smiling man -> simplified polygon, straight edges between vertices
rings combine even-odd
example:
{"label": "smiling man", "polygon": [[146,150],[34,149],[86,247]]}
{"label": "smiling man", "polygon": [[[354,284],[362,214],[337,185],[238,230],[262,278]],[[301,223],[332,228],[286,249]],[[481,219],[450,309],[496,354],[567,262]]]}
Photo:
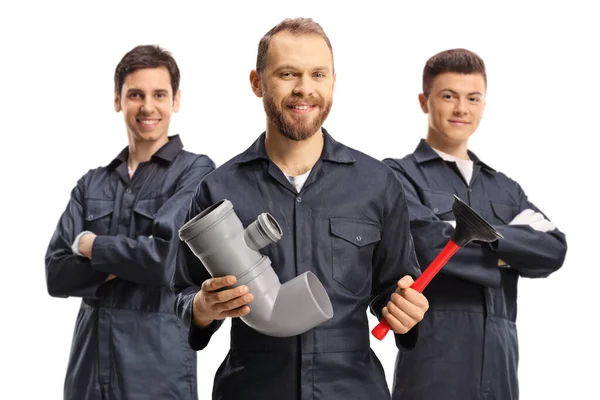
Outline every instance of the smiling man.
{"label": "smiling man", "polygon": [[468,149],[468,140],[478,127],[484,111],[487,80],[483,59],[469,50],[455,49],[439,53],[428,60],[423,71],[423,93],[419,94],[420,109],[429,116],[427,136],[412,153],[399,160],[389,159],[383,160],[397,172],[404,186],[409,210],[411,229],[419,262],[422,267],[427,267],[448,241],[455,225],[452,207],[455,194],[466,202],[497,229],[505,237],[492,246],[482,243],[471,243],[458,251],[423,292],[430,301],[430,310],[420,325],[420,344],[410,353],[401,350],[397,356],[393,400],[476,400],[481,399],[516,400],[519,394],[517,377],[518,351],[516,326],[517,300],[517,283],[520,276],[532,278],[546,277],[561,267],[567,250],[565,236],[529,200],[519,184],[484,163]]}
{"label": "smiling man", "polygon": [[171,114],[178,111],[180,99],[178,66],[170,54],[157,46],[138,46],[124,56],[115,71],[115,111],[123,113],[129,145],[106,166],[91,170],[81,178],[71,193],[71,199],[59,222],[46,253],[46,273],[48,292],[55,297],[81,297],[82,301],[74,334],[64,390],[64,399],[197,399],[196,378],[196,358],[185,342],[186,331],[173,312],[174,297],[168,283],[173,271],[178,240],[177,230],[183,223],[190,200],[201,179],[215,167],[208,157],[184,151],[179,136],[168,136]]}
{"label": "smiling man", "polygon": [[408,287],[419,272],[409,231],[408,215],[400,181],[385,164],[335,141],[322,126],[332,106],[335,76],[331,44],[320,25],[309,19],[290,19],[279,23],[260,40],[256,68],[250,75],[251,87],[256,96],[262,98],[266,114],[266,131],[244,152],[217,169],[202,182],[196,193],[188,215],[188,220],[222,199],[229,199],[245,226],[263,212],[269,212],[281,224],[283,239],[260,250],[269,257],[280,280],[285,282],[306,271],[312,271],[323,284],[333,304],[334,318],[298,336],[282,338],[266,336],[250,328],[238,317],[246,315],[252,307],[253,294],[244,286],[229,288],[236,280],[232,275],[213,279],[184,242],[180,245],[173,285],[178,294],[177,313],[189,329],[189,343],[196,350],[204,348],[225,317],[232,317],[231,350],[216,374],[212,398],[221,400],[390,399],[382,365],[370,348],[369,329],[366,311],[368,306],[380,317],[384,314],[396,334],[397,344],[404,349],[413,348],[417,338],[416,324],[421,320],[428,306],[424,296]]}

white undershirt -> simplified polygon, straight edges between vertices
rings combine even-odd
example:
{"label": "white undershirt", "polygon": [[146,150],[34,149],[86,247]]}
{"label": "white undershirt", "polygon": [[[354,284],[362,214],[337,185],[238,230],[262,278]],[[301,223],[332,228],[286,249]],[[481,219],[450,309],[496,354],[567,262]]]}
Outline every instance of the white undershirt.
{"label": "white undershirt", "polygon": [[434,149],[439,156],[446,161],[455,162],[461,174],[469,186],[472,177],[473,171],[473,167],[474,163],[470,160],[461,159],[449,154],[443,152],[434,148]]}
{"label": "white undershirt", "polygon": [[284,174],[288,180],[296,189],[298,193],[300,192],[306,181],[311,171],[312,170],[310,170],[305,173],[301,175],[297,176],[294,176],[288,175],[284,173]]}

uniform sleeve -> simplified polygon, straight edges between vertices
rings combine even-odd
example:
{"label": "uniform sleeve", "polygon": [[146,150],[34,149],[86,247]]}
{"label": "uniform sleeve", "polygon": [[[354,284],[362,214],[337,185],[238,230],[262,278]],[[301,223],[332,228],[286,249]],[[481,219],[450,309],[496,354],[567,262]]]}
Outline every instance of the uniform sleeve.
{"label": "uniform sleeve", "polygon": [[[426,269],[449,241],[454,228],[450,224],[439,219],[434,212],[421,202],[415,188],[404,170],[393,160],[387,159],[383,161],[396,172],[404,188],[410,217],[410,225],[417,255],[422,270]],[[442,269],[439,273],[454,276],[473,283],[489,287],[499,287],[501,282],[501,273],[498,267],[498,255],[488,246],[472,242],[458,250]]]}
{"label": "uniform sleeve", "polygon": [[[381,239],[374,252],[373,263],[372,286],[370,304],[371,312],[381,320],[382,316],[382,310],[389,300],[392,293],[396,290],[398,280],[407,274],[415,279],[420,275],[420,271],[415,252],[409,224],[409,217],[403,188],[397,177],[390,171],[387,181],[385,199],[386,204]],[[399,349],[408,350],[415,347],[418,336],[418,325],[403,335],[395,334],[396,343]]]}
{"label": "uniform sleeve", "polygon": [[186,211],[195,190],[205,175],[215,169],[214,163],[207,156],[200,156],[180,179],[174,193],[162,206],[157,212],[153,223],[151,236],[139,236],[133,239],[122,235],[113,236],[101,235],[95,238],[92,248],[91,267],[100,272],[113,274],[121,278],[140,284],[152,286],[167,286],[175,265],[175,258],[179,242],[178,231],[185,219]]}
{"label": "uniform sleeve", "polygon": [[84,222],[83,216],[84,178],[81,178],[71,193],[70,200],[57,225],[56,229],[53,234],[45,256],[45,265],[47,289],[51,296],[65,298],[70,296],[92,298],[96,297],[97,290],[104,282],[109,274],[92,269],[88,258],[73,254],[71,247],[76,236],[83,230]]}
{"label": "uniform sleeve", "polygon": [[[560,268],[566,256],[567,248],[566,235],[557,229],[546,232],[537,231],[528,225],[500,225],[494,226],[505,238],[498,241],[498,245],[495,250],[499,258],[508,263],[512,269],[517,270],[521,276],[532,278],[546,277]],[[519,204],[518,213],[526,209],[532,209],[543,214],[535,205],[530,202],[521,187],[515,182],[510,179],[511,193],[515,193]],[[502,215],[505,210],[494,204],[494,213],[502,220],[509,224],[510,220],[508,216]]]}
{"label": "uniform sleeve", "polygon": [[[171,285],[172,291],[176,294],[175,307],[175,312],[178,317],[188,329],[188,342],[191,348],[197,351],[205,348],[208,344],[212,336],[219,328],[223,322],[222,320],[216,320],[210,325],[202,330],[193,323],[193,300],[195,296],[200,290],[202,283],[211,277],[202,263],[185,242],[180,241],[178,245],[175,270],[171,280]],[[198,188],[193,198],[184,223],[192,219],[202,211],[212,204],[208,199],[208,192],[204,181]]]}

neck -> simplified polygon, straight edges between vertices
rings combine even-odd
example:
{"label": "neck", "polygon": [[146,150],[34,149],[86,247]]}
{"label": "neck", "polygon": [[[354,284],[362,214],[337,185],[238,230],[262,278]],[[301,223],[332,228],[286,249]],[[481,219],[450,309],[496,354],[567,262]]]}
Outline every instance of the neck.
{"label": "neck", "polygon": [[170,140],[165,135],[165,137],[155,141],[139,141],[129,137],[129,143],[128,168],[130,172],[135,171],[139,164],[148,160],[163,146]]}
{"label": "neck", "polygon": [[468,145],[468,141],[459,141],[453,142],[441,139],[434,135],[429,132],[427,136],[426,141],[431,147],[445,153],[453,156],[457,158],[462,159],[468,160],[469,159],[467,151]]}
{"label": "neck", "polygon": [[300,141],[291,140],[284,136],[274,127],[267,127],[265,142],[266,151],[269,157],[285,174],[293,176],[301,175],[311,170],[320,157],[323,149],[324,141],[321,129],[316,132],[310,138]]}

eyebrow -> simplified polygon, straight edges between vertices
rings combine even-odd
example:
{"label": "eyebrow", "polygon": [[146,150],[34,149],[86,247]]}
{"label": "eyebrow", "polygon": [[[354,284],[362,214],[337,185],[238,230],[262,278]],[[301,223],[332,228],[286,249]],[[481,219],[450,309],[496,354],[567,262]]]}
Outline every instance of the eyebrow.
{"label": "eyebrow", "polygon": [[[437,93],[440,93],[446,91],[451,93],[454,94],[458,95],[458,92],[455,91],[451,89],[446,88],[441,90]],[[475,95],[483,96],[483,94],[477,91],[475,92],[468,93],[468,96]]]}
{"label": "eyebrow", "polygon": [[[279,72],[283,70],[291,70],[298,71],[299,69],[298,67],[288,64],[279,67],[275,69],[275,73]],[[318,66],[320,67],[311,68],[311,70],[316,71],[330,71],[330,68],[326,66]]]}
{"label": "eyebrow", "polygon": [[325,66],[321,66],[319,67],[313,68],[313,70],[320,71],[330,71],[330,67]]}
{"label": "eyebrow", "polygon": [[[130,93],[144,93],[144,91],[140,89],[136,88],[131,88],[127,90],[128,95]],[[163,93],[167,94],[169,93],[168,90],[164,89],[157,89],[152,92],[154,93]]]}

